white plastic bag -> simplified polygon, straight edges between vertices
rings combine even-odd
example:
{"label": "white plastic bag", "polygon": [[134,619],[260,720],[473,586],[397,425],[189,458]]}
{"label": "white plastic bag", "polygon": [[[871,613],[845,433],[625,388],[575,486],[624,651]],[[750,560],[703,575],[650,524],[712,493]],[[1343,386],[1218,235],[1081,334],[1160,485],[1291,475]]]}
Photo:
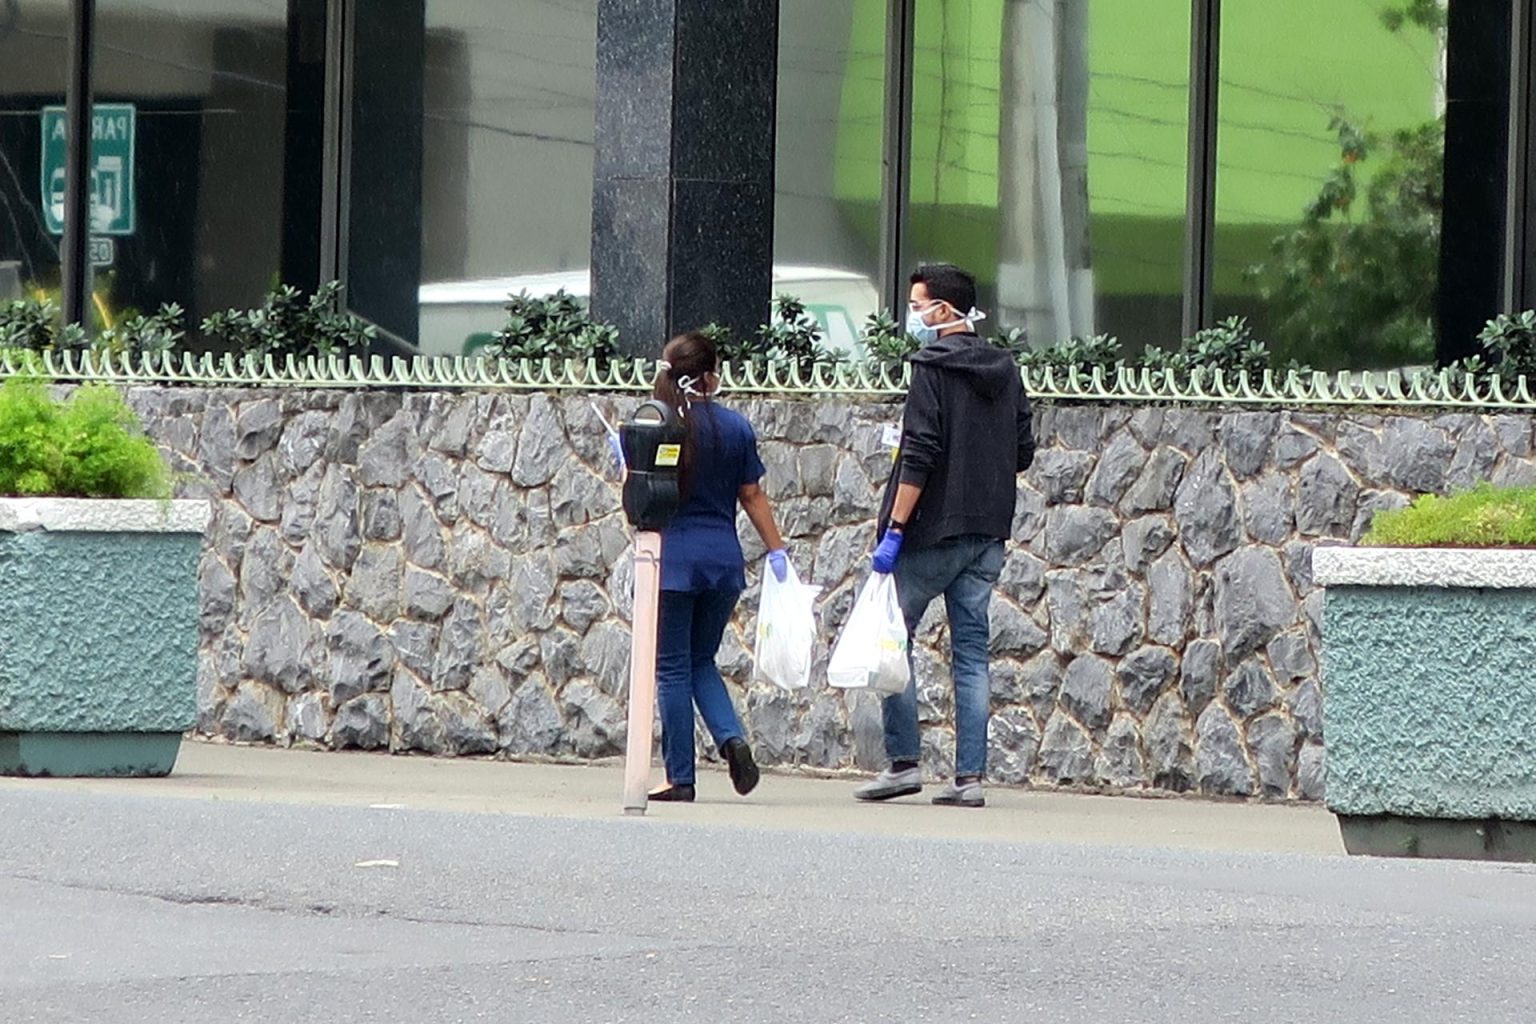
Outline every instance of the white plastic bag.
{"label": "white plastic bag", "polygon": [[817,628],[813,601],[821,588],[801,583],[792,565],[788,569],[785,580],[781,583],[765,561],[762,577],[762,589],[756,629],[755,675],[790,691],[809,686]]}
{"label": "white plastic bag", "polygon": [[903,693],[909,680],[910,668],[907,658],[908,636],[905,622],[901,613],[894,580],[890,574],[873,574],[861,589],[847,623],[833,651],[827,672],[829,685],[844,689],[864,688],[887,694]]}

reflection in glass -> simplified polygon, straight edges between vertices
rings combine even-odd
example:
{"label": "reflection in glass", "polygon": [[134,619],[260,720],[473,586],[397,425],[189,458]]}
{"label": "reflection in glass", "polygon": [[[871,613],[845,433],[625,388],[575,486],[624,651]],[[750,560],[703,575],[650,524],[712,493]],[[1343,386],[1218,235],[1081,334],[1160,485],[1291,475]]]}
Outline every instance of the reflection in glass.
{"label": "reflection in glass", "polygon": [[505,321],[503,305],[509,292],[550,293],[560,288],[585,297],[589,288],[596,61],[596,0],[427,0],[423,186],[421,344],[425,351],[455,354],[470,350]]}
{"label": "reflection in glass", "polygon": [[777,108],[774,263],[775,291],[796,295],[821,323],[833,348],[850,349],[864,320],[878,305],[882,139],[885,61],[885,0],[785,0],[781,3]]}
{"label": "reflection in glass", "polygon": [[[1302,0],[1279,4],[1256,0],[1231,0],[1223,5],[1218,147],[1215,305],[1217,316],[1244,315],[1279,355],[1323,368],[1399,366],[1431,359],[1433,304],[1437,283],[1443,153],[1443,6]],[[1410,15],[1403,20],[1390,15],[1399,8]]]}
{"label": "reflection in glass", "polygon": [[45,204],[48,200],[42,167],[41,108],[65,103],[69,9],[68,0],[22,0],[18,3],[0,3],[0,302],[25,294],[50,293],[58,299],[60,234],[50,229]]}
{"label": "reflection in glass", "polygon": [[976,273],[990,329],[1024,328],[1037,346],[1102,332],[1114,333],[1130,347],[1175,340],[1179,326],[1187,135],[1189,0],[1096,0],[1091,4],[987,0],[966,4],[917,0],[910,221],[913,255],[920,260],[957,262]]}
{"label": "reflection in glass", "polygon": [[136,198],[132,233],[115,237],[114,261],[97,274],[107,285],[113,309],[151,310],[166,302],[180,303],[195,321],[221,308],[256,306],[281,273],[288,48],[287,17],[284,5],[220,0],[195,4],[173,0],[99,0],[97,5],[96,102],[125,103],[134,107],[133,181]]}

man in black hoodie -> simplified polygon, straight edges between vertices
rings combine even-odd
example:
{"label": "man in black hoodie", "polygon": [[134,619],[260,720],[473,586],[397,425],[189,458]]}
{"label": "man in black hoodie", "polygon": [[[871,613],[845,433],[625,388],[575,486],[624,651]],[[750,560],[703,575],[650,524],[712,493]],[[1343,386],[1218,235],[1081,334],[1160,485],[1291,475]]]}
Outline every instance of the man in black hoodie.
{"label": "man in black hoodie", "polygon": [[[873,571],[893,574],[910,641],[933,598],[944,595],[948,617],[955,693],[956,761],[954,779],[932,800],[935,804],[982,807],[990,703],[988,603],[1005,561],[1004,543],[1011,535],[1018,474],[1031,465],[1034,449],[1030,410],[1017,367],[1008,353],[976,335],[975,282],[971,274],[951,264],[922,265],[910,278],[908,330],[923,346],[914,354],[899,451],[882,505]],[[923,785],[915,671],[904,693],[885,698],[883,709],[887,770],[854,792],[859,800],[882,800],[919,793]]]}

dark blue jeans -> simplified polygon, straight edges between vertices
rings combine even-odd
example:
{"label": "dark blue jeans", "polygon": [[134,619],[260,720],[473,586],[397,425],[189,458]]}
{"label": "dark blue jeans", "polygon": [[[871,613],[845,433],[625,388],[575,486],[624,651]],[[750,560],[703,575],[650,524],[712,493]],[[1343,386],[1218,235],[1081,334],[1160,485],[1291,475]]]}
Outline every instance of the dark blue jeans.
{"label": "dark blue jeans", "polygon": [[[990,702],[989,647],[989,604],[1005,560],[1004,541],[980,535],[951,538],[921,549],[901,553],[894,572],[900,606],[911,638],[932,600],[941,594],[945,597],[951,644],[952,673],[955,692],[956,776],[981,776],[985,773]],[[890,760],[920,761],[921,747],[915,667],[905,693],[885,697],[883,715],[886,752]]]}
{"label": "dark blue jeans", "polygon": [[718,748],[731,739],[744,737],[740,721],[715,662],[722,637],[740,596],[739,592],[713,590],[696,592],[662,591],[661,596],[657,664],[658,699],[662,726],[662,748],[668,783],[676,785],[695,784],[694,704]]}

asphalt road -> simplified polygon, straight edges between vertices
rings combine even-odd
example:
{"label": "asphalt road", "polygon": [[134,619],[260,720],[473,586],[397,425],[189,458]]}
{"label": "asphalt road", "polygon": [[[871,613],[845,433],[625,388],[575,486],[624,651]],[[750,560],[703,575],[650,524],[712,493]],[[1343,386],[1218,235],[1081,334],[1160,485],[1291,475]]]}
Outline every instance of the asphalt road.
{"label": "asphalt road", "polygon": [[1049,844],[710,825],[706,817],[564,818],[406,808],[281,804],[17,786],[0,788],[0,1022],[282,1022],[891,1022],[966,1021],[1521,1022],[1536,1021],[1536,867],[1358,859],[1331,856]]}

